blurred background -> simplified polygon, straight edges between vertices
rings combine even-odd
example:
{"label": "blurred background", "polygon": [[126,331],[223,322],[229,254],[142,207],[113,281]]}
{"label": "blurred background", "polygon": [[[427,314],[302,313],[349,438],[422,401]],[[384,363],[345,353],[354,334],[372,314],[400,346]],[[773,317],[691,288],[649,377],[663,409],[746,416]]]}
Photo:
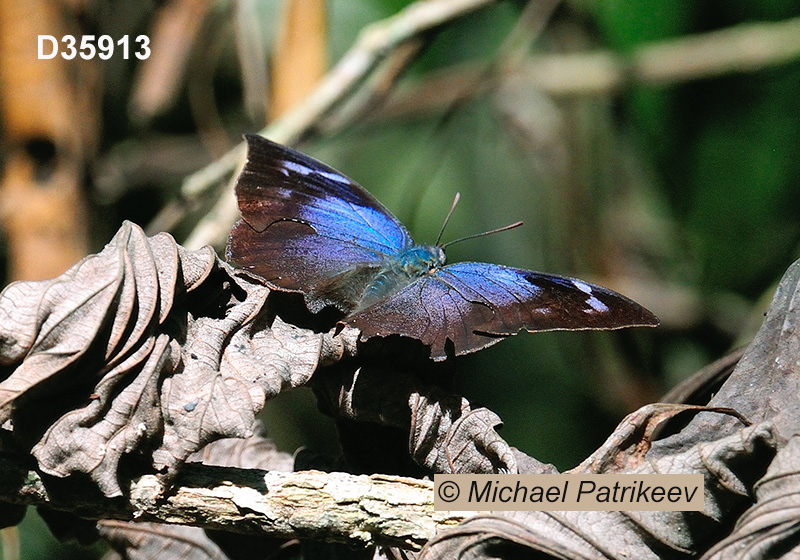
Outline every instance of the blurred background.
{"label": "blurred background", "polygon": [[[578,277],[616,289],[651,309],[662,321],[660,328],[607,332],[522,334],[457,362],[456,391],[498,413],[505,423],[500,435],[525,452],[566,470],[593,451],[626,413],[655,400],[675,383],[752,338],[782,274],[800,253],[800,0],[741,1],[641,0],[547,0],[494,2],[487,0],[225,0],[4,0],[0,5],[0,267],[3,283],[55,277],[88,253],[99,251],[126,218],[154,232],[165,230],[190,246],[211,242],[220,250],[232,221],[230,180],[240,153],[229,154],[245,133],[263,130],[270,138],[302,149],[359,181],[406,224],[418,242],[434,242],[456,190],[463,194],[443,241],[524,220],[524,227],[449,247],[448,260],[478,260]],[[288,452],[302,446],[335,456],[338,452],[333,425],[318,412],[310,391],[300,389],[269,402],[264,414],[269,434]],[[2,531],[4,557],[43,558],[100,556],[104,549],[57,545],[32,511],[19,528]],[[96,53],[64,59],[66,35],[95,37]],[[49,59],[37,59],[37,34],[55,36],[60,53]]]}

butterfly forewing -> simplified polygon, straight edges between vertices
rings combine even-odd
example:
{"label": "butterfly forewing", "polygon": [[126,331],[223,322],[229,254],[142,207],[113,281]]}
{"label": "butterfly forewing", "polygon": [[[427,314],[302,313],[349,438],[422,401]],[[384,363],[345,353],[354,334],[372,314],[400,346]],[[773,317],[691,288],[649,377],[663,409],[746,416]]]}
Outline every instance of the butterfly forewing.
{"label": "butterfly forewing", "polygon": [[356,267],[369,268],[413,243],[405,227],[362,187],[342,174],[310,157],[257,136],[248,135],[248,161],[237,182],[236,192],[243,219],[234,226],[228,241],[227,256],[234,264],[261,276],[276,288],[303,292],[316,311],[323,305],[334,305],[344,310],[351,304],[315,296],[318,289],[340,275],[346,275]]}
{"label": "butterfly forewing", "polygon": [[446,266],[422,278],[391,297],[342,321],[359,328],[364,338],[401,332],[430,346],[433,360],[445,359],[449,339],[456,355],[475,352],[523,329],[531,332],[558,330],[612,329],[634,326],[653,326],[658,324],[656,317],[637,303],[609,289],[575,279],[485,263],[464,262]]}

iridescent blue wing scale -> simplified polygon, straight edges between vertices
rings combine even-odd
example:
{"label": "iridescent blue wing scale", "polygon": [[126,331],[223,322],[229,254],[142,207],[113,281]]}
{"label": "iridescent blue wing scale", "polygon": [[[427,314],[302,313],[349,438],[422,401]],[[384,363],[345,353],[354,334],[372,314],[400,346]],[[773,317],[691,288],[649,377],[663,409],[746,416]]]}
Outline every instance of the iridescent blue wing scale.
{"label": "iridescent blue wing scale", "polygon": [[[385,260],[413,243],[406,228],[360,185],[331,168],[308,156],[255,135],[248,135],[248,160],[238,180],[236,191],[242,218],[234,227],[228,240],[227,257],[233,264],[263,277],[273,288],[303,293],[312,313],[330,305],[347,312],[355,306],[360,295],[359,288]],[[356,286],[352,293],[347,293],[349,284]]]}
{"label": "iridescent blue wing scale", "polygon": [[417,339],[431,348],[431,358],[438,361],[446,358],[450,345],[455,355],[470,353],[491,345],[522,330],[531,331],[603,329],[607,330],[633,326],[653,326],[658,324],[657,318],[645,308],[612,290],[576,279],[485,263],[465,262],[446,266],[422,277],[390,297],[346,318],[342,322],[361,329],[363,339],[400,334]]}

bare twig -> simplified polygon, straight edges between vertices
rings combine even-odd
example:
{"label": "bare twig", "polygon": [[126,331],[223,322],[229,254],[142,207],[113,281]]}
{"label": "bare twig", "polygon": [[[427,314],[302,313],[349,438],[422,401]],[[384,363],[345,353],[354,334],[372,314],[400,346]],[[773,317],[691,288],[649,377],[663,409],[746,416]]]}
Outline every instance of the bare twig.
{"label": "bare twig", "polygon": [[[545,94],[558,97],[612,94],[631,84],[666,85],[736,73],[748,72],[789,62],[800,57],[800,17],[776,23],[746,24],[722,30],[643,45],[628,55],[603,50],[568,54],[540,54],[518,65],[501,65],[503,74],[525,81],[529,87]],[[440,112],[461,99],[471,97],[493,85],[477,79],[484,71],[484,64],[469,64],[458,68],[445,70],[408,87],[387,101],[373,118],[382,119],[429,112]]]}
{"label": "bare twig", "polygon": [[322,134],[338,130],[357,120],[360,116],[367,115],[374,110],[390,96],[399,78],[418,55],[427,42],[421,38],[412,38],[395,48],[392,52],[352,95],[333,112],[318,122],[314,123],[314,128]]}
{"label": "bare twig", "polygon": [[313,127],[315,123],[356,91],[360,84],[393,50],[407,41],[466,14],[491,4],[494,0],[428,0],[415,2],[394,16],[366,27],[360,34],[356,43],[331,71],[316,90],[299,106],[264,130],[264,134],[292,144]]}
{"label": "bare twig", "polygon": [[[739,72],[746,72],[784,63],[800,56],[800,17],[776,23],[747,24],[719,31],[644,45],[627,56],[607,51],[571,54],[542,54],[523,63],[498,64],[499,72],[513,75],[546,94],[557,96],[593,95],[613,93],[632,83],[663,85]],[[362,89],[374,87],[374,82],[367,79],[383,64],[394,60],[392,52],[433,28],[491,3],[491,0],[434,0],[414,3],[399,14],[365,28],[355,45],[308,98],[294,110],[261,132],[276,141],[291,144],[308,134],[345,102],[354,98],[363,100],[348,105],[346,113],[352,120],[358,116],[352,108],[372,107]],[[442,110],[490,85],[480,78],[486,65],[470,65],[429,78],[389,99],[375,117],[382,118]],[[233,197],[228,192],[197,226],[185,243],[191,248],[222,240],[238,215]],[[241,144],[217,161],[187,178],[182,193],[185,198],[192,200],[230,175],[243,160],[244,150]],[[400,72],[396,69],[387,72],[391,80],[396,79]],[[399,59],[404,65],[409,57],[400,55]],[[513,56],[518,57],[520,49],[511,49]],[[331,121],[342,127],[342,118]]]}
{"label": "bare twig", "polygon": [[[367,77],[378,68],[392,51],[406,42],[448,22],[490,4],[496,0],[427,0],[413,3],[396,15],[371,25],[362,31],[356,43],[323,80],[316,90],[301,104],[260,132],[275,141],[287,144],[293,144],[312,130],[316,123],[356,92]],[[224,196],[212,211],[200,221],[183,245],[190,248],[217,243],[225,237],[239,213],[232,196]],[[186,178],[184,182],[182,193],[185,198],[193,198],[222,181],[243,161],[243,143],[211,165]]]}
{"label": "bare twig", "polygon": [[324,77],[327,67],[327,39],[326,2],[322,0],[287,0],[282,3],[280,21],[271,54],[268,113],[270,120],[277,119],[312,93],[320,80]]}
{"label": "bare twig", "polygon": [[0,502],[48,507],[91,519],[114,519],[188,525],[247,534],[283,538],[303,538],[342,542],[355,546],[385,545],[417,550],[439,531],[456,525],[475,513],[437,511],[433,510],[433,483],[429,481],[383,475],[357,476],[344,473],[325,473],[317,471],[281,472],[187,464],[173,487],[166,491],[154,475],[142,476],[131,483],[127,500],[112,500],[83,491],[79,500],[74,492],[51,491],[36,471],[30,470],[21,462],[4,455],[0,460]]}
{"label": "bare twig", "polygon": [[241,69],[244,107],[253,122],[266,122],[267,104],[267,93],[269,85],[267,70],[268,66],[266,40],[259,14],[259,0],[237,0],[231,3],[234,34],[238,58]]}
{"label": "bare twig", "polygon": [[173,0],[163,4],[157,13],[149,34],[152,38],[152,56],[144,60],[138,67],[131,96],[130,109],[135,118],[150,119],[168,109],[176,98],[187,69],[192,49],[201,35],[204,22],[213,8],[213,2],[206,0]]}

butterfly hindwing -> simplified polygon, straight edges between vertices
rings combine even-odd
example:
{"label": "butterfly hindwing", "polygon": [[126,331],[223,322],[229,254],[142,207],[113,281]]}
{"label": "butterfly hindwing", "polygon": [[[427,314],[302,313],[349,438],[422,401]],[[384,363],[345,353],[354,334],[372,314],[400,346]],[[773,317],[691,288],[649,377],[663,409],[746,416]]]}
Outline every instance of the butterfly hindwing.
{"label": "butterfly hindwing", "polygon": [[[311,309],[316,312],[326,305],[333,305],[345,311],[352,307],[352,302],[336,301],[336,277],[352,277],[354,269],[368,270],[413,243],[406,228],[362,187],[337,171],[308,156],[255,135],[248,135],[248,160],[238,180],[236,192],[243,219],[234,226],[228,241],[227,255],[231,262],[262,277],[275,288],[303,292]],[[368,273],[354,275],[369,277]]]}
{"label": "butterfly hindwing", "polygon": [[531,332],[557,330],[614,329],[632,326],[651,326],[659,323],[654,315],[633,301],[609,289],[575,279],[485,263],[466,262],[449,265],[423,277],[387,299],[344,319],[344,323],[360,328],[363,339],[399,333],[414,338],[431,347],[431,356],[435,361],[446,358],[448,345],[452,343],[454,355],[459,355],[479,350],[523,329]]}

